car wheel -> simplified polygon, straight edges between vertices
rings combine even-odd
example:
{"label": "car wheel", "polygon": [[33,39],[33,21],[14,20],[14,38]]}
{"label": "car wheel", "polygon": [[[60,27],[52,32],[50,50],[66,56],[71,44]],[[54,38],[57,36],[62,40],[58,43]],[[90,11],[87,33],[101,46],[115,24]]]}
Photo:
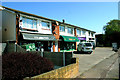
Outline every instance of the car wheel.
{"label": "car wheel", "polygon": [[83,52],[84,51],[82,47],[81,52]]}
{"label": "car wheel", "polygon": [[82,48],[81,51],[82,52],[83,52]]}
{"label": "car wheel", "polygon": [[114,50],[116,52],[119,50]]}
{"label": "car wheel", "polygon": [[90,54],[93,52],[88,52]]}

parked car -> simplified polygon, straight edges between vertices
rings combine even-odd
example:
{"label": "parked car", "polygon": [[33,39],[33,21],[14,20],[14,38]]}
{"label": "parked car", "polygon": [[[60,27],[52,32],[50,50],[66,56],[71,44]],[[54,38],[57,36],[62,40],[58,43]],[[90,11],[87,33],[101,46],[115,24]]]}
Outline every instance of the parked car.
{"label": "parked car", "polygon": [[95,50],[96,46],[94,41],[89,41],[91,42],[93,46],[93,50]]}
{"label": "parked car", "polygon": [[93,46],[91,42],[82,42],[84,43],[79,43],[78,46],[77,51],[85,52],[92,53],[93,51]]}

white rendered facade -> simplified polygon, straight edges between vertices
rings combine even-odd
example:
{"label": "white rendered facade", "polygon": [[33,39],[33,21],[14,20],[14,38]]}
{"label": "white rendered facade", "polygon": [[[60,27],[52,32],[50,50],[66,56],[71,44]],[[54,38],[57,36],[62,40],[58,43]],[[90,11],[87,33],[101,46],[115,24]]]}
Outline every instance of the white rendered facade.
{"label": "white rendered facade", "polygon": [[[21,12],[18,11],[19,13],[20,17],[19,27],[20,27],[25,30],[20,30],[21,33],[31,33],[40,34],[53,35],[52,30],[52,21],[56,21],[57,20],[46,19],[48,18],[42,18],[38,16],[32,14]],[[3,37],[2,40],[3,42],[8,41],[16,41],[16,15],[19,14],[15,12],[18,12],[13,10],[4,9],[2,12],[3,12],[2,17],[2,34],[3,32],[2,36],[6,36],[7,37]],[[66,36],[70,36],[74,37],[78,36],[76,37],[81,37],[85,38],[85,41],[91,41],[95,42],[95,33],[96,32],[92,31],[78,27],[75,26],[70,24],[65,23],[60,25],[59,25],[59,35]],[[58,52],[58,41],[55,41],[55,52]],[[52,42],[51,52],[53,52],[53,44]],[[62,27],[62,29],[60,29],[60,26],[63,26],[64,26],[64,28]],[[78,31],[76,30],[81,30],[79,31],[81,32],[77,33]],[[63,22],[59,22],[58,20],[58,23],[62,23]],[[30,23],[32,22],[33,24]],[[25,26],[26,25],[28,26]]]}

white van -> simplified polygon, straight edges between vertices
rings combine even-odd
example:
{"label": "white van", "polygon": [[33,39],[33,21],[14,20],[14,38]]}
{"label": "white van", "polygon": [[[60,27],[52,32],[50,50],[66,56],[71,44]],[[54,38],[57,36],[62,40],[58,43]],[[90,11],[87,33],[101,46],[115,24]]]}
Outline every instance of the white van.
{"label": "white van", "polygon": [[88,42],[81,42],[83,43],[79,43],[77,49],[77,51],[85,52],[92,53],[93,51],[93,47],[92,43]]}

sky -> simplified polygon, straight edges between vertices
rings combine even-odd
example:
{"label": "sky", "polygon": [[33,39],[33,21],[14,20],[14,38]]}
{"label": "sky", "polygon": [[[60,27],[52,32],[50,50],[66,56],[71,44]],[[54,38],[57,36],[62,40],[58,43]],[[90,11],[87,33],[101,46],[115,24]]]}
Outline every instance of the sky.
{"label": "sky", "polygon": [[32,1],[37,2],[119,2],[120,0],[0,0],[3,2],[34,2]]}
{"label": "sky", "polygon": [[82,28],[83,28],[94,31],[98,34],[104,33],[103,32],[103,26],[105,26],[108,21],[109,23],[109,21],[114,19],[118,19],[118,2],[2,2],[2,6],[4,6],[18,10],[25,12],[32,13],[30,14],[35,14],[40,16],[52,19],[59,21],[63,22],[62,21],[64,18],[65,22],[66,23],[78,26]]}

